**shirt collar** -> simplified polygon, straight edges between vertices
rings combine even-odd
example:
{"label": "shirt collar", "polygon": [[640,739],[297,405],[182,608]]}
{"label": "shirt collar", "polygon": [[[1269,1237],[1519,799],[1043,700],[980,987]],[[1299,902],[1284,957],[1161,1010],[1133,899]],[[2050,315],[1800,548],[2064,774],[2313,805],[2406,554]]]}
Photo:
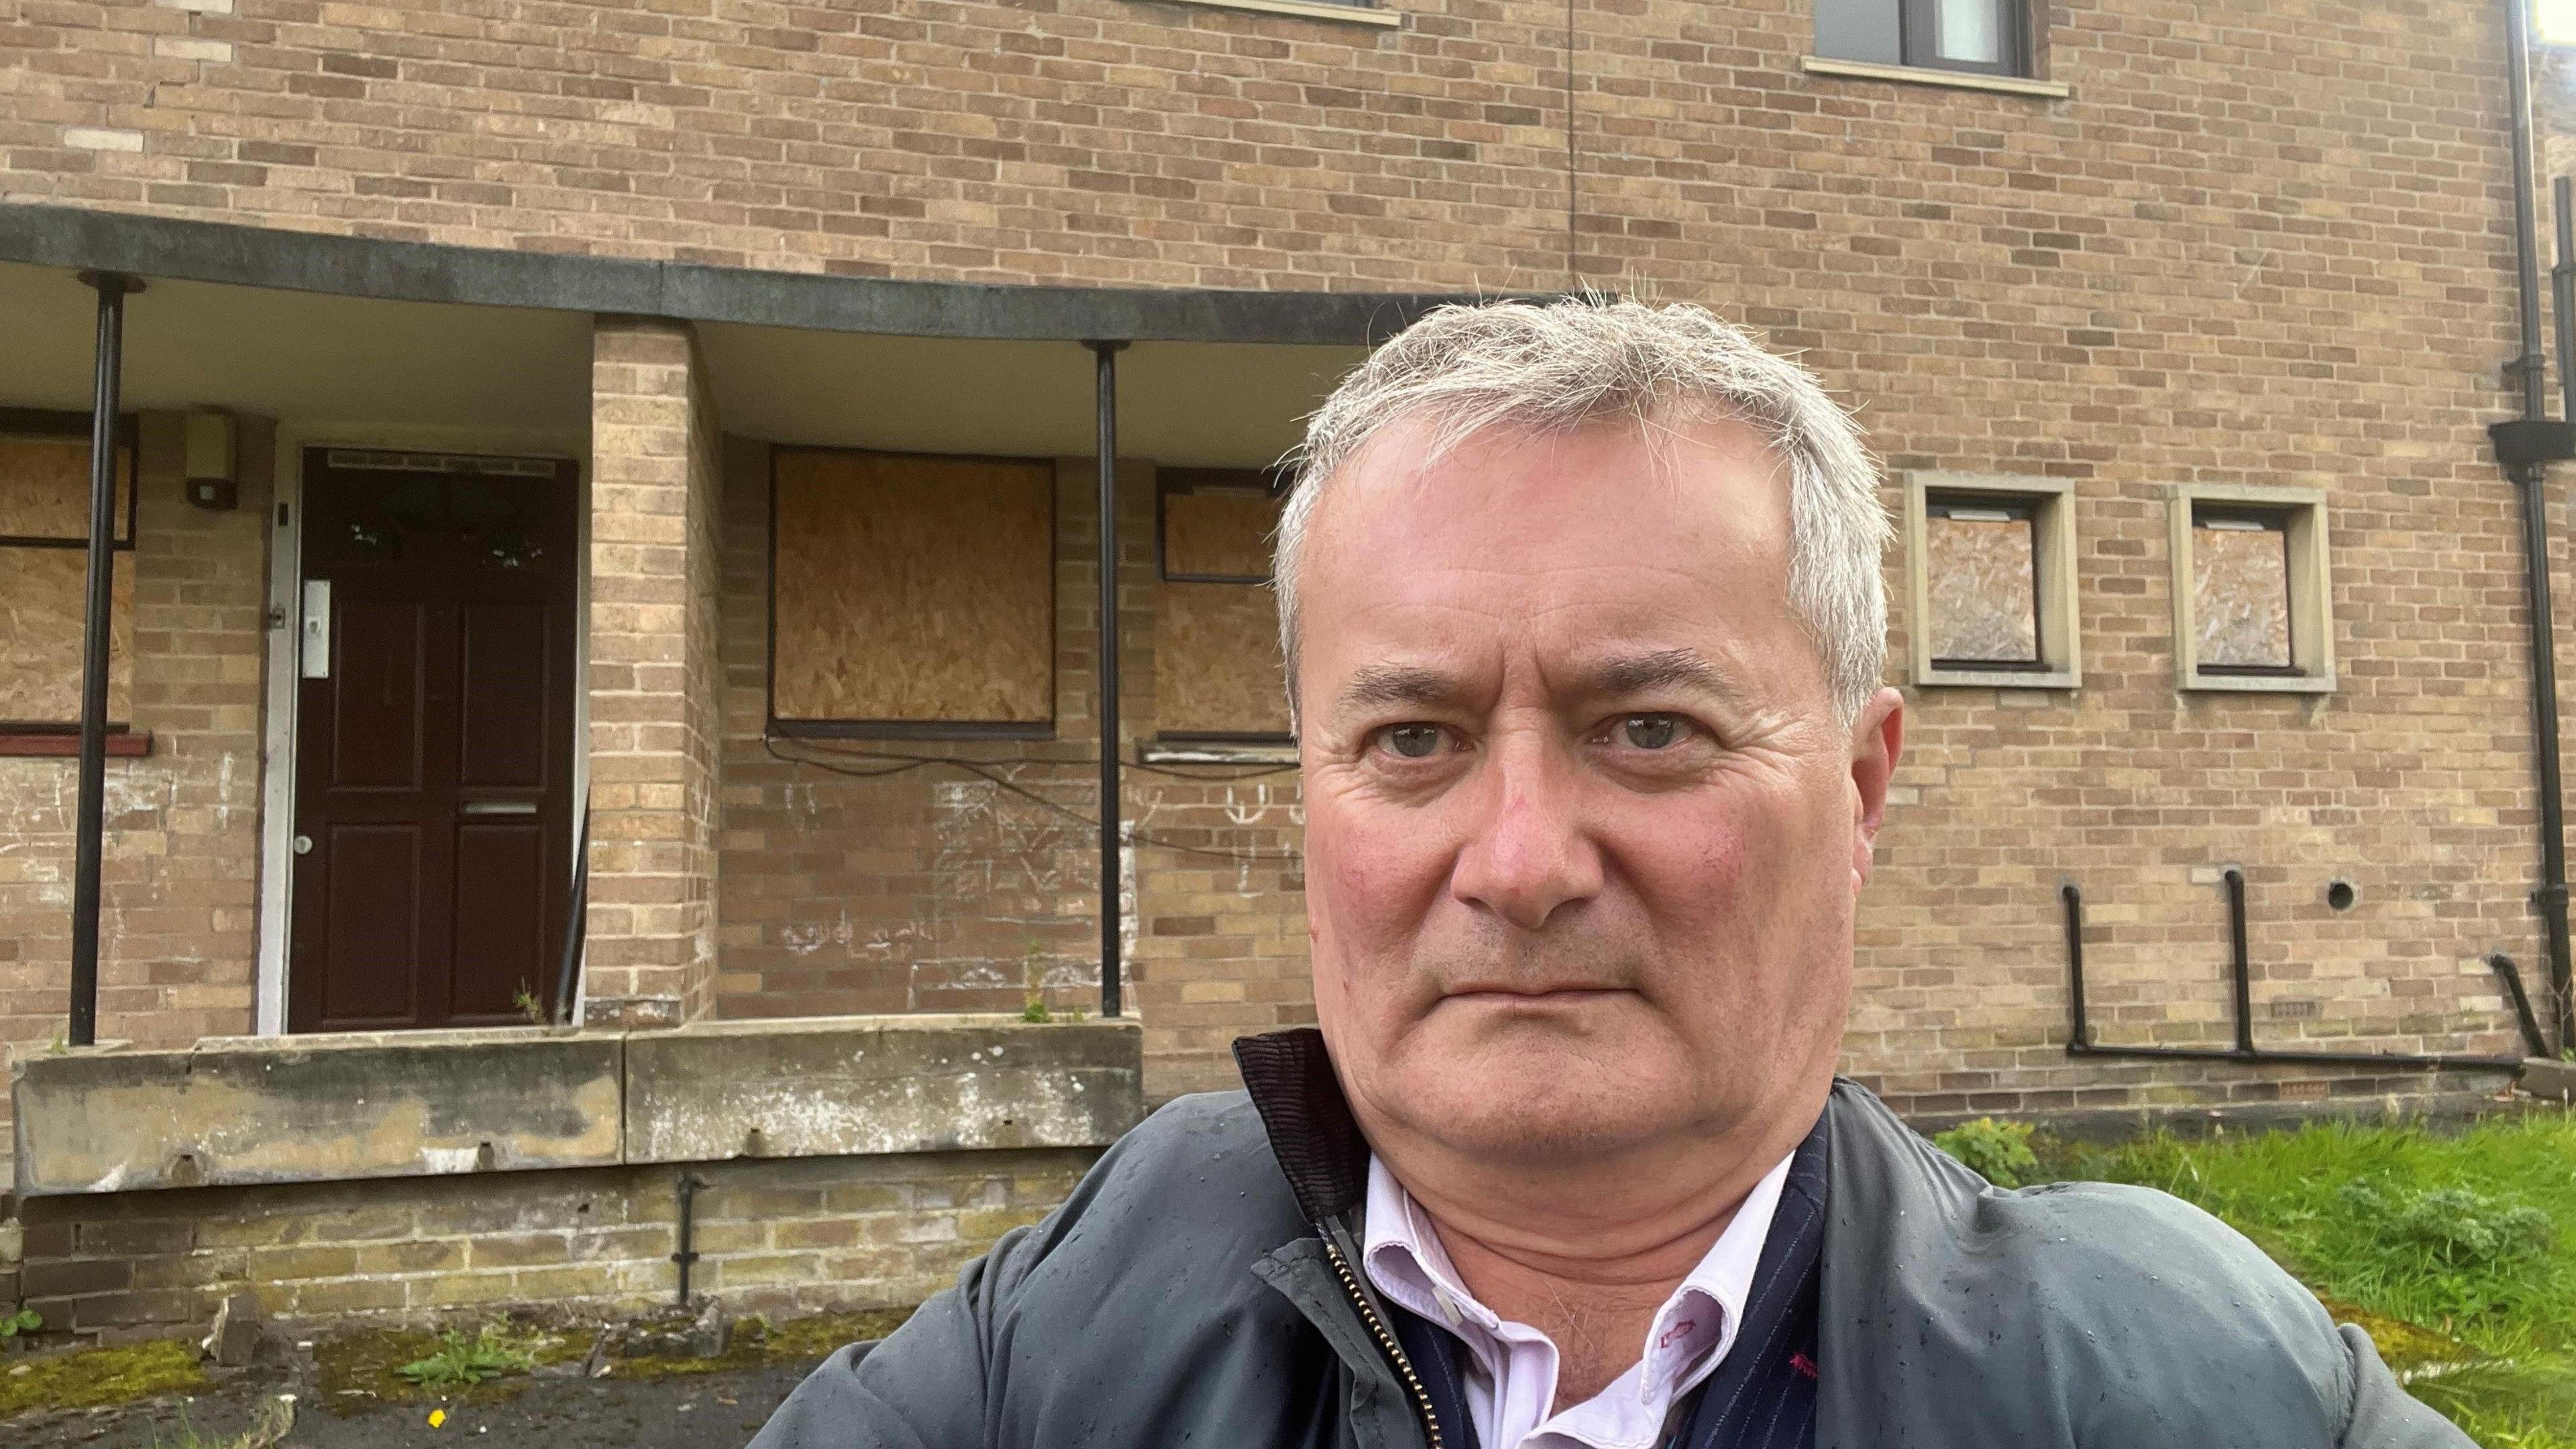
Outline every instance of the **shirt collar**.
{"label": "shirt collar", "polygon": [[[1726,1229],[1658,1311],[1649,1328],[1637,1368],[1629,1378],[1644,1401],[1667,1405],[1706,1378],[1732,1345],[1754,1287],[1756,1272],[1795,1152],[1774,1165],[1747,1194]],[[1428,1217],[1374,1153],[1368,1161],[1363,1264],[1378,1290],[1426,1320],[1446,1324],[1484,1358],[1496,1339],[1536,1336],[1536,1330],[1504,1321],[1466,1290]]]}

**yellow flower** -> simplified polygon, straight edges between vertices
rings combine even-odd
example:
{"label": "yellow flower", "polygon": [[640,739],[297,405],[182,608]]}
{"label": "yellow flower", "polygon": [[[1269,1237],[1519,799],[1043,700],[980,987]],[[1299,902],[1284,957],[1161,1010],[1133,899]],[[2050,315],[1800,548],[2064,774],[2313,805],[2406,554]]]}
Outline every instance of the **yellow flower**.
{"label": "yellow flower", "polygon": [[443,1426],[446,1416],[443,1409],[434,1409],[427,1416],[427,1424],[434,1429]]}

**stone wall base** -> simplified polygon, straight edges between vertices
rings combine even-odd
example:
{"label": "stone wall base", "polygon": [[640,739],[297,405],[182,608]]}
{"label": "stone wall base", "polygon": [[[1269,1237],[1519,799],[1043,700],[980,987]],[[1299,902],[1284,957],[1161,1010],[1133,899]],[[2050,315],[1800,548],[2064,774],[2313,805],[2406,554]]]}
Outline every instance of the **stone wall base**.
{"label": "stone wall base", "polygon": [[678,1185],[684,1173],[704,1180],[694,1199],[692,1292],[720,1295],[728,1312],[786,1315],[915,1304],[952,1282],[958,1270],[1012,1227],[1036,1222],[1067,1196],[1100,1149],[1070,1147],[818,1157],[113,1193],[30,1199],[21,1204],[23,1294],[51,1328],[117,1336],[204,1328],[227,1293],[251,1292],[266,1318],[287,1326],[356,1319],[389,1326],[433,1324],[521,1306],[613,1316],[675,1301]]}

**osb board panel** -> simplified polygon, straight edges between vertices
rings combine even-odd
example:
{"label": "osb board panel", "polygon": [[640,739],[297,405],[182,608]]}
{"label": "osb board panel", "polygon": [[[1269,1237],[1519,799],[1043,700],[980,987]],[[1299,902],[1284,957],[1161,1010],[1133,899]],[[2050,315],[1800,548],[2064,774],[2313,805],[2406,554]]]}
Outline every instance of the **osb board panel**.
{"label": "osb board panel", "polygon": [[1935,517],[1925,520],[1932,654],[1934,659],[1977,661],[2036,661],[2039,657],[2035,607],[2036,581],[2033,522],[2026,517],[1992,521]]}
{"label": "osb board panel", "polygon": [[2285,667],[2292,663],[2286,532],[2275,529],[2237,531],[2202,526],[2195,529],[2193,551],[2196,568],[2193,607],[2200,665]]}
{"label": "osb board panel", "polygon": [[1275,596],[1266,585],[1166,582],[1160,588],[1156,635],[1158,730],[1167,733],[1286,733],[1289,728],[1278,647]]}
{"label": "osb board panel", "polygon": [[[85,538],[88,534],[89,448],[87,440],[25,436],[0,436],[0,536]],[[116,467],[116,532],[122,538],[129,530],[131,451],[120,447]]]}
{"label": "osb board panel", "polygon": [[1271,568],[1270,533],[1276,522],[1276,504],[1261,492],[1231,489],[1166,493],[1163,498],[1163,570],[1168,576],[1205,575],[1239,578],[1267,578]]}
{"label": "osb board panel", "polygon": [[[84,632],[86,550],[62,548],[0,547],[0,721],[57,723],[77,721]],[[133,555],[127,551],[113,554],[113,602],[110,615],[109,717],[116,720],[130,720],[131,622],[133,607]]]}
{"label": "osb board panel", "polygon": [[980,721],[1044,723],[1053,716],[1053,465],[1049,462],[781,448],[775,451],[774,717],[802,721]]}

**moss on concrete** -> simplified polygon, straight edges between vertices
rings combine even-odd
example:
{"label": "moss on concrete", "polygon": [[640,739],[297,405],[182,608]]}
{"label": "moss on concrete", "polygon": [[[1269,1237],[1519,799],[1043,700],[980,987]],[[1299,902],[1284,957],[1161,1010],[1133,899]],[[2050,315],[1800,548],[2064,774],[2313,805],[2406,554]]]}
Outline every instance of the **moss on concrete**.
{"label": "moss on concrete", "polygon": [[[423,1387],[401,1376],[400,1368],[439,1352],[440,1336],[434,1331],[370,1329],[334,1336],[317,1343],[313,1351],[322,1403],[336,1414],[347,1415],[383,1402],[490,1403],[505,1401],[524,1391],[530,1381],[525,1374],[512,1374],[468,1386]],[[559,1332],[522,1323],[502,1324],[502,1333],[538,1367],[583,1358],[592,1339],[588,1332]]]}
{"label": "moss on concrete", "polygon": [[883,1338],[907,1321],[914,1309],[895,1308],[814,1315],[775,1325],[757,1317],[736,1320],[727,1353],[712,1358],[640,1357],[611,1361],[610,1376],[622,1379],[654,1381],[676,1376],[712,1373],[790,1361],[821,1358],[852,1342]]}
{"label": "moss on concrete", "polygon": [[143,1343],[79,1350],[62,1355],[26,1360],[0,1371],[0,1417],[32,1410],[86,1408],[121,1403],[158,1394],[193,1391],[208,1383],[194,1345],[178,1340],[155,1340]]}

